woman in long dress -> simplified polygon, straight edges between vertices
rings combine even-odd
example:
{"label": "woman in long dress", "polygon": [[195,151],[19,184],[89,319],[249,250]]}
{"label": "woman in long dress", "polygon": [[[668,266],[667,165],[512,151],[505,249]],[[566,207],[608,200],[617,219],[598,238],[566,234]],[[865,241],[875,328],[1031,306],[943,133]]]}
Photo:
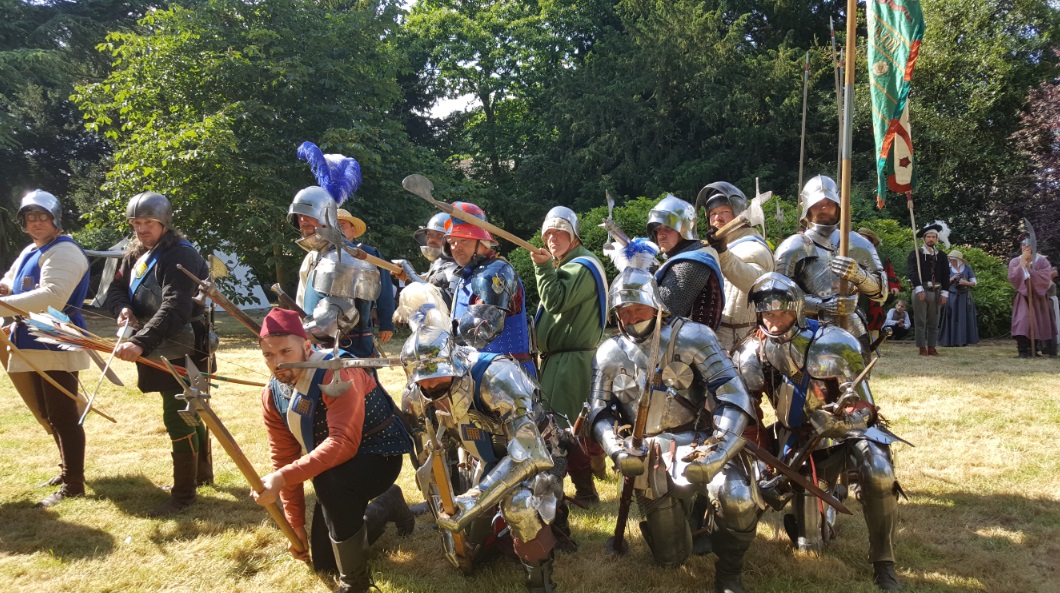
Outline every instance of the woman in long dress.
{"label": "woman in long dress", "polygon": [[940,346],[963,346],[977,343],[979,338],[975,305],[971,290],[977,283],[974,271],[965,261],[961,252],[954,249],[949,255],[950,272],[949,293],[947,302],[942,313],[938,342]]}

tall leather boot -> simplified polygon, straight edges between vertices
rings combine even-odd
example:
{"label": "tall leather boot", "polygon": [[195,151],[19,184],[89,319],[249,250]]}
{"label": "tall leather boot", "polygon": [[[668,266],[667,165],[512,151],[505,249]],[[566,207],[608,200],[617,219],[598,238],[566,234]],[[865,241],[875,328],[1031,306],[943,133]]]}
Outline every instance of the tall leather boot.
{"label": "tall leather boot", "polygon": [[745,555],[755,537],[755,531],[741,532],[731,531],[724,528],[718,528],[712,535],[713,548],[718,557],[715,567],[715,593],[745,593],[742,581],[742,575]]}
{"label": "tall leather boot", "polygon": [[369,548],[367,523],[352,536],[344,541],[338,542],[332,539],[331,543],[338,569],[340,586],[337,593],[366,593],[373,584],[368,566],[368,554]]}
{"label": "tall leather boot", "polygon": [[381,495],[370,501],[365,510],[364,521],[367,528],[367,537],[369,545],[378,540],[385,530],[387,523],[393,522],[397,528],[398,536],[405,536],[411,534],[415,527],[415,518],[406,503],[400,487],[395,484]]}
{"label": "tall leather boot", "polygon": [[530,562],[522,561],[527,574],[525,583],[528,593],[554,593],[558,590],[552,579],[554,561],[554,557],[551,552],[547,557],[537,562]]}
{"label": "tall leather boot", "polygon": [[152,517],[164,517],[180,512],[195,503],[196,499],[197,454],[193,452],[172,452],[174,481],[169,500],[149,512],[148,515]]}
{"label": "tall leather boot", "polygon": [[197,463],[196,486],[212,485],[214,481],[211,438],[208,429],[205,433],[205,437],[200,445],[200,449],[198,453]]}
{"label": "tall leather boot", "polygon": [[599,495],[595,487],[594,476],[590,466],[586,471],[569,471],[571,482],[575,487],[575,493],[574,500],[579,504],[583,506],[592,506],[600,502]]}

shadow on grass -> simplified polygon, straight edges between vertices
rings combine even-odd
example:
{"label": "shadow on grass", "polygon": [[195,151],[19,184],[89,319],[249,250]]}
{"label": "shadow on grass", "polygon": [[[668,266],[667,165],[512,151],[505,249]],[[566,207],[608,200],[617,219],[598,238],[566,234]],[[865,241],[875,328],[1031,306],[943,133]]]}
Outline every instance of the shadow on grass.
{"label": "shadow on grass", "polygon": [[[62,520],[58,511],[34,508],[34,503],[26,502],[0,503],[0,523],[3,527],[0,537],[0,553],[28,555],[43,551],[60,560],[65,561],[104,556],[112,552],[115,545],[113,536],[98,529]],[[91,498],[65,501],[63,505],[92,504]]]}

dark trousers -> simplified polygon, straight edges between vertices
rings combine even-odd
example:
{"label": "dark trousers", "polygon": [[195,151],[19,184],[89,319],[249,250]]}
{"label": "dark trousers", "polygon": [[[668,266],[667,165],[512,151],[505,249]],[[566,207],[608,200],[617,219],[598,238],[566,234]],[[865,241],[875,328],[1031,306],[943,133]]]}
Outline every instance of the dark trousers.
{"label": "dark trousers", "polygon": [[383,456],[361,452],[349,460],[316,476],[312,481],[317,499],[310,536],[310,544],[314,568],[318,571],[337,571],[330,539],[339,542],[347,540],[360,530],[364,523],[364,514],[370,500],[382,494],[393,485],[400,473],[403,455]]}
{"label": "dark trousers", "polygon": [[[80,416],[77,402],[61,392],[35,372],[19,373],[10,374],[12,382],[25,399],[34,398],[41,418],[48,423],[60,452],[64,481],[73,491],[83,492],[84,481],[85,431],[78,424]],[[71,393],[76,393],[78,386],[78,372],[54,371],[46,371],[47,375],[61,385]]]}

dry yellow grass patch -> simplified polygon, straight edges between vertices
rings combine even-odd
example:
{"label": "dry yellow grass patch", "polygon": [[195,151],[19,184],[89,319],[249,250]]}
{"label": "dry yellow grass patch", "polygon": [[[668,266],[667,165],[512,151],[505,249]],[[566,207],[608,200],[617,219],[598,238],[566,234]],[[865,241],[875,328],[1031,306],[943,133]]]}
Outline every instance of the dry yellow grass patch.
{"label": "dry yellow grass patch", "polygon": [[[1056,566],[1060,553],[1060,460],[1055,443],[1060,442],[1060,365],[1055,359],[1018,360],[1009,341],[943,351],[943,358],[920,358],[908,342],[888,345],[873,380],[874,391],[895,431],[917,445],[896,450],[899,477],[911,500],[902,502],[898,541],[899,571],[910,591],[968,592],[1058,592]],[[198,504],[172,520],[148,520],[145,513],[167,496],[156,487],[170,482],[170,463],[158,396],[105,384],[98,401],[121,419],[116,426],[96,417],[88,421],[87,497],[43,511],[31,507],[48,492],[35,486],[54,475],[57,456],[54,445],[26,411],[4,375],[0,377],[0,391],[7,405],[0,411],[0,444],[7,460],[0,468],[0,591],[328,591],[330,586],[287,555],[283,537],[247,495],[248,485],[219,447],[215,447],[216,486],[201,489]],[[588,511],[574,509],[573,526],[582,551],[557,557],[555,577],[562,590],[581,592],[689,592],[712,590],[713,557],[693,558],[679,570],[657,569],[632,522],[630,556],[617,562],[602,552],[617,508],[618,480],[599,485],[604,503]],[[849,502],[857,516],[840,518],[840,540],[820,557],[793,555],[776,513],[766,513],[748,559],[746,585],[753,592],[873,592],[866,556],[866,534],[858,503]],[[465,579],[445,562],[428,519],[420,518],[414,535],[399,540],[391,529],[378,544],[373,566],[377,581],[383,592],[522,591],[521,570],[512,562],[498,560]],[[262,474],[270,470],[257,390],[225,384],[214,394],[214,408]],[[227,323],[220,371],[234,376],[265,379],[265,371],[248,333]],[[392,394],[401,393],[403,373],[396,368],[381,373]],[[407,463],[399,482],[411,503],[419,499]],[[136,384],[132,366],[121,362],[116,369],[129,386]],[[97,371],[83,373],[84,385],[95,385]]]}

